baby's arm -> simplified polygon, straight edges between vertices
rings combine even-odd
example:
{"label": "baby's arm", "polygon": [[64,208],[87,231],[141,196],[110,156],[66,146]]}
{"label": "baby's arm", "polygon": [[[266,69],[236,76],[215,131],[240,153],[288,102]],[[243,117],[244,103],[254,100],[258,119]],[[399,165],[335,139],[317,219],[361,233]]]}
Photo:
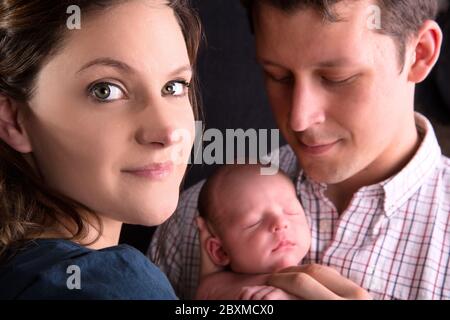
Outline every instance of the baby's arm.
{"label": "baby's arm", "polygon": [[233,272],[224,271],[212,274],[203,278],[197,291],[196,299],[205,300],[292,300],[297,298],[280,289],[265,284],[270,274],[260,275],[249,275],[233,273]]}

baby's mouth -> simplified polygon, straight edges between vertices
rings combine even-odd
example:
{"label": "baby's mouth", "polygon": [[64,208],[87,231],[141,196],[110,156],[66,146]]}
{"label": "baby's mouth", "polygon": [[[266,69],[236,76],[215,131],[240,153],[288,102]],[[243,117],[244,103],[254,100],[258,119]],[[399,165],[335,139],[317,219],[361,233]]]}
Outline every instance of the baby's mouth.
{"label": "baby's mouth", "polygon": [[290,248],[295,246],[295,243],[289,240],[282,240],[280,241],[279,241],[275,248],[271,251],[274,252],[279,251],[286,248]]}

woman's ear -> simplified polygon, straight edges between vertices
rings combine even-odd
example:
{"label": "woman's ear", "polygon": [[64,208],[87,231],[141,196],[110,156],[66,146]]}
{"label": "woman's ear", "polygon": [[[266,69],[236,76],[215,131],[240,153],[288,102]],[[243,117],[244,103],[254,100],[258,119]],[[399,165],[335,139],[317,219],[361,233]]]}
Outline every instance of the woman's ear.
{"label": "woman's ear", "polygon": [[414,45],[412,53],[412,59],[409,73],[408,80],[415,83],[420,83],[427,77],[436,63],[439,57],[441,49],[443,36],[442,31],[439,26],[435,21],[428,20],[424,24],[414,39]]}
{"label": "woman's ear", "polygon": [[214,237],[211,237],[207,239],[206,244],[206,250],[211,259],[214,264],[221,266],[227,266],[230,262],[230,261],[229,257],[225,251],[221,242],[218,238]]}
{"label": "woman's ear", "polygon": [[21,124],[19,120],[19,115],[18,111],[19,103],[12,99],[0,93],[0,139],[1,139],[12,148],[21,153],[30,153],[32,150],[31,144],[28,136],[25,130]]}

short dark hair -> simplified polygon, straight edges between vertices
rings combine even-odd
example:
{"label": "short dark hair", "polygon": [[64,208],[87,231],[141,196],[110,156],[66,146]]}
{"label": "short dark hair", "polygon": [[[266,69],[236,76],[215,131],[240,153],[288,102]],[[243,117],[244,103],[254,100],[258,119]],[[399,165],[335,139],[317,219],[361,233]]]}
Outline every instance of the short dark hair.
{"label": "short dark hair", "polygon": [[[427,20],[434,20],[438,12],[438,4],[437,0],[374,0],[381,10],[383,18],[383,28],[375,31],[392,37],[397,44],[400,63],[403,67],[406,51],[406,43],[410,36],[417,34],[423,24]],[[250,21],[253,28],[253,22],[252,15],[255,5],[265,3],[288,13],[309,8],[313,8],[323,16],[327,21],[335,22],[340,19],[333,10],[335,5],[345,0],[245,0],[241,0],[241,2],[247,10]]]}

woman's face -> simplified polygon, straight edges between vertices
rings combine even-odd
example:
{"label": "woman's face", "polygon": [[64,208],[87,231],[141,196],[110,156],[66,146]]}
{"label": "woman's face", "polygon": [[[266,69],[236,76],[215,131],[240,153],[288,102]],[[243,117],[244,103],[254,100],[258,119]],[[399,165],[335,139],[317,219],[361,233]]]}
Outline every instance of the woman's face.
{"label": "woman's face", "polygon": [[128,1],[110,9],[82,17],[81,30],[67,30],[68,36],[63,49],[42,68],[36,83],[36,92],[30,103],[29,114],[25,115],[24,126],[31,141],[33,156],[42,175],[48,185],[65,195],[80,202],[105,217],[133,224],[154,225],[162,223],[176,209],[180,183],[185,171],[194,135],[194,115],[189,101],[187,84],[192,76],[188,55],[183,35],[172,10],[161,1]]}

